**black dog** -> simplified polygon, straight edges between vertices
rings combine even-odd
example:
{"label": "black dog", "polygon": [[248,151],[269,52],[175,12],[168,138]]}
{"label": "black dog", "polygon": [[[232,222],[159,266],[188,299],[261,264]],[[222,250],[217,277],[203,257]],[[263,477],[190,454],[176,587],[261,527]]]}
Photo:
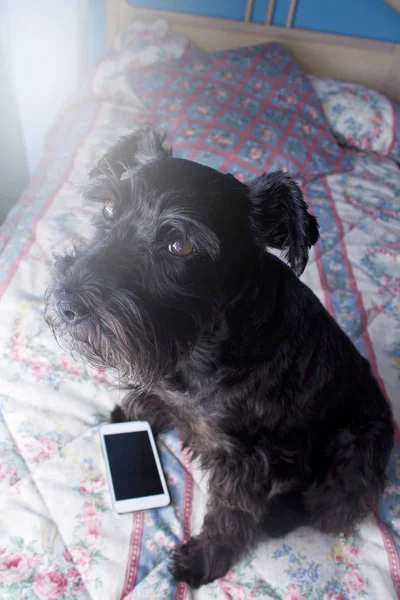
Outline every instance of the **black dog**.
{"label": "black dog", "polygon": [[[175,552],[171,568],[176,578],[196,587],[221,577],[255,543],[268,511],[268,498],[275,483],[293,486],[302,498],[310,524],[329,533],[347,532],[363,517],[383,489],[387,462],[393,443],[392,414],[367,363],[310,290],[297,279],[306,266],[309,248],[319,239],[316,219],[309,214],[299,186],[280,172],[262,176],[247,185],[207,167],[171,156],[154,130],[144,128],[113,147],[91,174],[85,197],[102,203],[92,244],[56,261],[54,279],[47,298],[46,317],[54,332],[94,365],[116,368],[130,390],[114,419],[148,419],[155,431],[177,426],[181,438],[210,473],[209,504],[201,533]],[[292,269],[266,251],[266,246],[283,250]]]}

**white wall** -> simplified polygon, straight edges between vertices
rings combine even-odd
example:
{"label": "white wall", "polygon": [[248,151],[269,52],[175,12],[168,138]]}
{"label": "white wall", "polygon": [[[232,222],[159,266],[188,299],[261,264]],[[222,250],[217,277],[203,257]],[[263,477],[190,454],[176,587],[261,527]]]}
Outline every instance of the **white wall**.
{"label": "white wall", "polygon": [[29,169],[31,173],[42,156],[44,148],[44,137],[65,101],[76,91],[78,72],[78,37],[84,0],[3,0],[1,31],[5,37],[10,75],[13,79],[21,121]]}

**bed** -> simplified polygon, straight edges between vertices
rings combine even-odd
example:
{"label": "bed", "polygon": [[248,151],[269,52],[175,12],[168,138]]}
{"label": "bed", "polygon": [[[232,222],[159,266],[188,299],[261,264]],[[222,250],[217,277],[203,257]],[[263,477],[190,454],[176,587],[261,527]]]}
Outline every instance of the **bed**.
{"label": "bed", "polygon": [[[303,528],[281,539],[264,542],[222,579],[197,591],[173,582],[167,567],[171,550],[200,528],[207,498],[207,480],[183,449],[175,432],[160,435],[159,447],[172,499],[170,507],[120,516],[112,512],[97,432],[119,398],[118,382],[112,373],[96,371],[74,360],[55,342],[43,319],[43,300],[53,253],[70,247],[74,238],[87,239],[96,207],[84,202],[78,189],[90,169],[114,140],[145,122],[166,127],[176,152],[229,169],[244,180],[266,166],[289,169],[301,182],[308,202],[321,225],[321,241],[312,253],[303,277],[372,365],[396,417],[400,420],[400,128],[400,109],[397,103],[360,84],[380,85],[373,67],[357,84],[319,77],[319,64],[310,80],[301,72],[302,50],[285,39],[300,66],[279,45],[255,46],[277,35],[245,23],[236,43],[227,43],[228,24],[220,24],[220,47],[197,49],[195,29],[205,26],[194,17],[172,16],[170,25],[156,13],[140,11],[132,24],[133,10],[121,2],[109,3],[108,25],[110,38],[128,24],[115,40],[110,55],[99,63],[79,97],[68,105],[48,136],[46,154],[22,197],[0,230],[0,487],[0,595],[4,600],[103,599],[239,600],[249,598],[283,600],[329,600],[390,599],[400,597],[400,467],[399,434],[388,469],[389,483],[382,499],[352,536],[334,538]],[[247,158],[230,147],[236,138],[213,133],[213,147],[208,143],[209,129],[193,142],[196,121],[170,123],[162,109],[165,89],[151,89],[163,77],[176,76],[176,65],[190,66],[197,65],[212,65],[214,76],[218,65],[231,63],[230,77],[256,56],[260,66],[265,53],[288,76],[296,69],[290,85],[299,87],[289,95],[279,92],[283,105],[297,95],[307,94],[302,106],[302,134],[309,137],[315,129],[326,144],[310,143],[305,165],[288,153],[300,151],[298,145],[287,146],[285,168],[272,154],[262,157],[254,136]],[[253,48],[234,54],[217,54],[210,59],[205,50],[223,51],[237,44]],[[243,116],[253,105],[244,96],[245,107],[234,109]],[[264,146],[273,145],[274,128],[270,126]],[[212,89],[209,79],[202,84],[205,91]],[[388,53],[390,61],[400,48],[396,47]],[[374,56],[383,51],[381,47],[370,49]],[[327,75],[347,76],[327,69]],[[188,31],[192,42],[181,35]],[[219,89],[230,89],[222,81]],[[177,134],[186,130],[185,139]]]}

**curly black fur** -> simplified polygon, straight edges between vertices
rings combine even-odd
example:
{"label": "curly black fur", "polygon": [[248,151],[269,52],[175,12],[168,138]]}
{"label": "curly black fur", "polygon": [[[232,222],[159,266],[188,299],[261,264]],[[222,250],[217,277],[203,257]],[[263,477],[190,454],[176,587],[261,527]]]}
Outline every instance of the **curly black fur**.
{"label": "curly black fur", "polygon": [[[77,248],[75,255],[58,258],[47,300],[46,319],[57,335],[94,365],[116,368],[130,390],[122,405],[113,412],[113,420],[147,419],[156,431],[176,426],[182,439],[210,473],[208,510],[201,533],[175,552],[171,566],[176,578],[197,587],[222,576],[257,540],[272,513],[271,489],[281,484],[292,488],[308,522],[328,533],[348,532],[365,514],[384,488],[386,467],[393,442],[392,414],[367,363],[314,295],[297,277],[305,269],[309,248],[318,240],[318,225],[308,212],[300,188],[282,173],[265,174],[249,185],[197,163],[173,158],[155,131],[144,129],[127,138],[109,152],[91,174],[85,197],[98,201],[115,203],[112,218],[97,217],[94,241],[87,247]],[[187,240],[195,250],[185,257],[172,255],[167,247],[177,239]],[[267,246],[283,250],[293,270],[265,250]],[[279,530],[270,519],[269,527],[275,535]]]}

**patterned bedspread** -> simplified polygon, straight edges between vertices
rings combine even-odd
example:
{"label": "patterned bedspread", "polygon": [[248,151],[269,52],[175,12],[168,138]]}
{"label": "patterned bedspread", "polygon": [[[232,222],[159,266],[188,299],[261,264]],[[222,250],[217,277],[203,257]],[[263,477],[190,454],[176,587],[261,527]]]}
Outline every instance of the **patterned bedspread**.
{"label": "patterned bedspread", "polygon": [[[87,238],[95,208],[83,202],[77,190],[92,164],[115,139],[145,119],[134,106],[89,99],[69,108],[54,131],[44,160],[20,202],[0,231],[0,488],[0,597],[4,600],[156,599],[235,600],[252,598],[282,600],[327,600],[390,599],[400,597],[400,451],[397,445],[389,465],[389,486],[380,504],[352,537],[331,538],[304,528],[283,539],[265,542],[233,569],[225,578],[193,593],[183,584],[175,586],[167,569],[170,551],[201,526],[206,499],[206,479],[181,449],[176,433],[160,436],[159,445],[173,504],[162,509],[118,516],[111,509],[98,437],[98,424],[106,420],[119,395],[117,382],[111,374],[95,371],[73,360],[54,340],[43,319],[43,300],[52,253],[70,246],[72,238]],[[321,225],[321,239],[303,276],[362,352],[368,357],[399,421],[400,417],[400,170],[394,162],[377,154],[348,151],[354,166],[350,172],[322,177],[304,186],[309,204]]]}

